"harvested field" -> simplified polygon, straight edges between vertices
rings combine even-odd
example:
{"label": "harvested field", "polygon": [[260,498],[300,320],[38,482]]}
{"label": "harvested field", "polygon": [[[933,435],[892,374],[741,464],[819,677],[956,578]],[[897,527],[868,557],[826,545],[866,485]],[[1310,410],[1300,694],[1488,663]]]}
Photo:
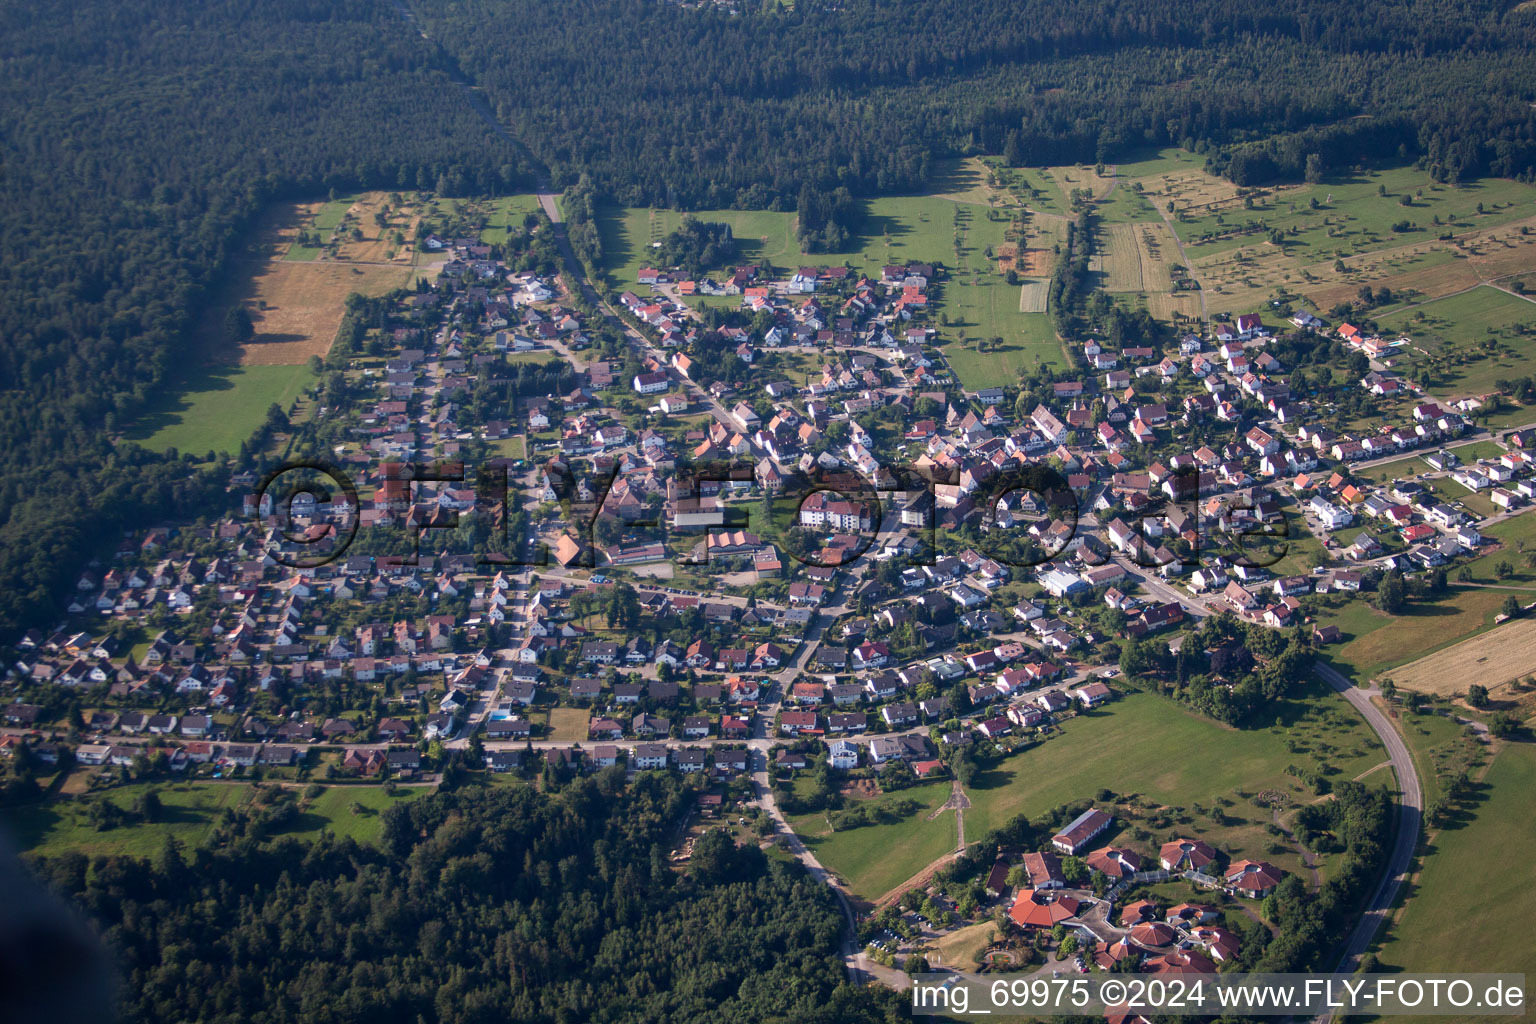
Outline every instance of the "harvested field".
{"label": "harvested field", "polygon": [[[420,217],[420,209],[410,204],[389,208],[386,223],[380,226],[375,217],[389,206],[387,193],[371,192],[365,194],[348,209],[342,223],[337,249],[337,258],[344,261],[410,263],[412,252],[409,242],[396,248],[392,237],[397,230],[407,240],[414,237],[416,225]],[[353,240],[349,235],[354,226],[363,234],[362,240]]]}
{"label": "harvested field", "polygon": [[[389,193],[368,192],[357,196],[321,203],[285,204],[274,220],[281,228],[277,239],[281,258],[297,262],[333,260],[409,264],[414,253],[410,242],[421,214],[420,206],[405,200],[398,206],[391,206]],[[299,245],[300,232],[311,234],[310,242],[319,244]],[[394,237],[397,231],[404,240],[397,246]],[[386,214],[383,223],[378,220],[380,214]]]}
{"label": "harvested field", "polygon": [[1472,683],[1483,685],[1492,691],[1531,671],[1536,662],[1536,619],[1519,619],[1501,625],[1487,632],[1392,670],[1390,676],[1401,688],[1444,696],[1463,691]]}
{"label": "harvested field", "polygon": [[1052,254],[1051,250],[1043,248],[1026,248],[1015,257],[1015,266],[1019,273],[1024,275],[1042,277],[1049,276],[1051,270]]}
{"label": "harvested field", "polygon": [[1178,250],[1176,240],[1167,225],[1159,222],[1126,225],[1133,228],[1141,264],[1141,273],[1144,290],[1151,292],[1171,291],[1173,287],[1173,277],[1170,269],[1171,263],[1178,260]]}
{"label": "harvested field", "polygon": [[1137,236],[1140,225],[1126,223],[1106,225],[1101,228],[1105,249],[1102,259],[1104,290],[1112,292],[1140,292],[1144,290],[1142,260]]}
{"label": "harvested field", "polygon": [[1226,180],[1212,177],[1199,168],[1188,168],[1154,175],[1140,179],[1145,195],[1156,205],[1161,207],[1171,200],[1175,203],[1175,213],[1201,215],[1240,205],[1237,186]]}
{"label": "harvested field", "polygon": [[[406,285],[411,273],[409,267],[381,265],[348,265],[344,263],[313,263],[276,260],[260,265],[250,283],[244,301],[255,328],[255,336],[241,348],[239,362],[243,365],[293,365],[305,363],[312,355],[324,356],[330,348],[345,312],[345,299],[353,292],[375,296]],[[213,324],[222,324],[226,309],[218,309]]]}
{"label": "harvested field", "polygon": [[1184,291],[1182,292],[1150,292],[1146,296],[1148,310],[1153,316],[1163,320],[1172,320],[1176,314],[1190,318],[1198,318],[1200,314],[1200,301],[1198,292]]}
{"label": "harvested field", "polygon": [[1049,282],[1044,280],[1021,283],[1020,291],[1019,311],[1027,313],[1046,313],[1049,288]]}

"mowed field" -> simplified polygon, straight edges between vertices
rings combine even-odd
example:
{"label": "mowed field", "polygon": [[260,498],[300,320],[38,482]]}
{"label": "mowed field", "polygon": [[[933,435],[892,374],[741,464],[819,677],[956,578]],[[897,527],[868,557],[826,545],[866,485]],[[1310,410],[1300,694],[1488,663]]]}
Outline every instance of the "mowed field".
{"label": "mowed field", "polygon": [[1160,221],[1153,223],[1111,223],[1100,228],[1103,251],[1104,289],[1111,292],[1171,292],[1173,288],[1171,265],[1178,260],[1177,244],[1170,229]]}
{"label": "mowed field", "polygon": [[124,431],[124,438],[155,450],[170,450],[201,455],[210,451],[234,454],[263,421],[272,403],[287,409],[315,379],[307,365],[231,365],[225,364],[196,367],[165,392]]}
{"label": "mowed field", "polygon": [[[1536,791],[1536,746],[1514,742],[1501,748],[1484,778],[1485,798],[1464,821],[1441,830],[1427,847],[1416,886],[1376,950],[1384,969],[1412,972],[1521,972],[1536,977],[1536,944],[1525,938],[1536,915],[1536,894],[1520,857],[1510,869],[1497,869],[1503,858],[1536,846],[1536,816],[1530,813],[1531,794]],[[1456,1016],[1459,1021],[1507,1020],[1511,1017]],[[1404,1017],[1404,1022],[1423,1018]]]}
{"label": "mowed field", "polygon": [[[1493,286],[1485,285],[1378,318],[1382,331],[1404,335],[1411,340],[1407,353],[1415,364],[1433,361],[1434,369],[1427,391],[1435,397],[1448,398],[1495,390],[1496,382],[1536,374],[1536,302]],[[1491,354],[1486,347],[1489,342],[1497,342],[1499,349]],[[1534,418],[1528,409],[1521,421]]]}
{"label": "mowed field", "polygon": [[1386,671],[1491,628],[1507,592],[1486,588],[1452,586],[1448,594],[1435,601],[1412,602],[1396,616],[1387,616],[1360,600],[1353,600],[1337,611],[1318,617],[1321,624],[1337,624],[1348,639],[1341,645],[1323,649],[1326,655],[1342,670],[1354,672],[1362,684]]}
{"label": "mowed field", "polygon": [[1519,677],[1536,671],[1536,619],[1517,619],[1502,624],[1491,630],[1394,669],[1391,678],[1401,688],[1444,696],[1465,692],[1468,685],[1477,683],[1493,691]]}

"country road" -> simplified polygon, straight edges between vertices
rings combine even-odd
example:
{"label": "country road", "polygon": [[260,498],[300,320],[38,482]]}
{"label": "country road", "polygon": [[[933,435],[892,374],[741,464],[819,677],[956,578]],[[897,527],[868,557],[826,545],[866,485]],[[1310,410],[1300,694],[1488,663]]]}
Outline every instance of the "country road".
{"label": "country road", "polygon": [[1369,693],[1353,685],[1348,678],[1330,666],[1319,662],[1315,671],[1358,710],[1386,748],[1400,788],[1398,828],[1385,872],[1345,945],[1336,971],[1346,974],[1352,972],[1387,920],[1403,882],[1409,873],[1420,836],[1423,808],[1423,796],[1418,776],[1406,745],[1386,715],[1370,701]]}

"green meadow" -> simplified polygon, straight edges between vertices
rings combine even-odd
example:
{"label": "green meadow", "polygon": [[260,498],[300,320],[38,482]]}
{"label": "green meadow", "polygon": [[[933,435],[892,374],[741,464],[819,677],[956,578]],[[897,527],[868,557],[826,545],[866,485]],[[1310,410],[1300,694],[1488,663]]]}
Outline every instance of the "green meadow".
{"label": "green meadow", "polygon": [[307,365],[223,365],[200,366],[181,380],[163,389],[162,396],[124,432],[125,439],[155,450],[175,449],[201,456],[209,451],[233,453],[262,425],[273,402],[286,409],[314,380]]}
{"label": "green meadow", "polygon": [[[1536,910],[1536,894],[1522,869],[1499,869],[1488,859],[1491,850],[1513,855],[1536,842],[1536,817],[1529,812],[1530,795],[1536,787],[1536,747],[1524,742],[1506,745],[1496,756],[1481,785],[1481,802],[1437,833],[1421,852],[1421,868],[1407,899],[1375,951],[1384,969],[1414,972],[1523,972],[1528,976],[1536,974],[1536,944],[1522,939]],[[1461,1021],[1506,1020],[1510,1018],[1457,1015]]]}
{"label": "green meadow", "polygon": [[[104,794],[62,798],[38,804],[9,808],[0,814],[0,824],[23,852],[51,856],[73,851],[93,855],[157,856],[168,835],[189,848],[206,843],[223,811],[248,805],[255,793],[250,783],[184,782],[179,783],[137,783],[113,789]],[[393,803],[415,798],[427,790],[419,787],[400,787],[393,796],[379,786],[327,786],[314,800],[304,800],[297,820],[281,834],[309,840],[327,832],[365,842],[376,842],[382,833],[382,811]],[[87,821],[85,801],[105,798],[126,809],[152,788],[162,803],[161,820],[98,831]]]}
{"label": "green meadow", "polygon": [[[1453,185],[1434,182],[1426,172],[1409,166],[1368,171],[1364,174],[1257,193],[1250,208],[1240,204],[1186,212],[1181,208],[1173,224],[1193,260],[1251,243],[1277,228],[1286,233],[1288,251],[1307,251],[1317,260],[1348,256],[1386,245],[1399,245],[1422,239],[1424,231],[1457,233],[1504,224],[1536,214],[1536,188],[1506,179],[1482,179]],[[1405,219],[1418,225],[1419,232],[1394,233],[1391,226]],[[1263,221],[1263,231],[1256,234],[1238,230],[1251,221]]]}
{"label": "green meadow", "polygon": [[[1138,804],[1170,808],[1169,831],[1193,831],[1217,845],[1262,856],[1269,813],[1244,798],[1266,791],[1285,793],[1293,804],[1310,801],[1312,792],[1284,770],[1291,764],[1314,767],[1334,779],[1350,779],[1385,759],[1378,741],[1348,704],[1319,685],[1276,704],[1269,726],[1233,730],[1193,713],[1160,696],[1132,691],[1098,710],[1064,721],[1055,735],[984,772],[966,792],[973,806],[966,814],[967,839],[979,839],[1021,813],[1036,819],[1057,806],[1093,797],[1102,787],[1122,798],[1134,795]],[[1144,841],[1130,834],[1119,837],[1149,856],[1166,837],[1154,830]],[[1271,855],[1278,865],[1299,867],[1299,859],[1278,851]],[[1223,801],[1229,801],[1220,823],[1206,812]]]}
{"label": "green meadow", "polygon": [[895,823],[867,825],[833,832],[821,813],[792,817],[789,825],[826,868],[841,878],[851,893],[872,902],[924,869],[927,865],[955,849],[957,836],[954,814],[948,810],[929,821],[929,815],[950,798],[950,784],[947,780],[925,784],[858,802],[864,806],[877,806],[907,799],[917,800],[922,808]]}
{"label": "green meadow", "polygon": [[490,244],[498,244],[505,241],[511,230],[521,228],[525,215],[541,210],[537,196],[529,194],[498,197],[488,202],[489,214],[487,222],[480,232],[480,241]]}
{"label": "green meadow", "polygon": [[[320,233],[323,238],[338,227],[346,213],[359,197],[349,196],[327,202],[317,211],[313,219],[307,226],[311,230]],[[290,245],[282,257],[287,260],[313,260],[319,258],[323,252],[322,248],[301,246],[295,243]]]}

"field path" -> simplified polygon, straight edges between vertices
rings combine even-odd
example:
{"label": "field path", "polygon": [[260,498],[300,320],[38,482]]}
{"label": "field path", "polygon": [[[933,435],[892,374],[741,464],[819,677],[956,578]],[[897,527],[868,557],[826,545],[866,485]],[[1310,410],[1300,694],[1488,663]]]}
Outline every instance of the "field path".
{"label": "field path", "polygon": [[1311,877],[1310,888],[1314,893],[1320,889],[1322,881],[1320,872],[1315,854],[1303,845],[1293,828],[1285,824],[1281,819],[1279,808],[1275,807],[1272,813],[1273,824],[1284,831],[1298,852],[1304,864],[1309,870]]}

